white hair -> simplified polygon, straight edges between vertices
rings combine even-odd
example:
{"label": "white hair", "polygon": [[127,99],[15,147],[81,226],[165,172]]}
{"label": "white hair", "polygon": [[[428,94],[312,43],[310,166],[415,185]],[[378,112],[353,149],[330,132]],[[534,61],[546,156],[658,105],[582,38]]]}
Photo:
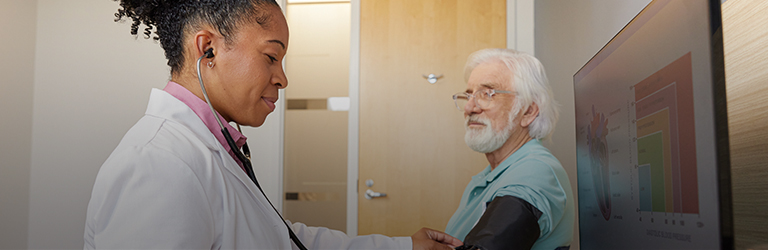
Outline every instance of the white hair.
{"label": "white hair", "polygon": [[552,90],[549,84],[543,67],[539,60],[528,54],[511,49],[492,48],[476,51],[470,55],[465,66],[465,80],[468,80],[471,73],[477,66],[483,63],[494,61],[499,61],[504,63],[510,70],[510,83],[514,84],[517,94],[516,105],[512,105],[524,111],[533,103],[536,103],[539,109],[539,114],[534,120],[529,127],[529,134],[532,138],[541,139],[549,137],[553,132],[558,119],[559,114],[556,101],[554,100]]}

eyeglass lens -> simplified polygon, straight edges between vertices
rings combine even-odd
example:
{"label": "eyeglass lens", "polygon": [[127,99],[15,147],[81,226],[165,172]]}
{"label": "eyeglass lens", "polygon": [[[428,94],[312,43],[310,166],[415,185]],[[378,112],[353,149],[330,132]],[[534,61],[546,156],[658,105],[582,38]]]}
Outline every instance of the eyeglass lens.
{"label": "eyeglass lens", "polygon": [[456,106],[456,107],[459,111],[463,111],[468,101],[468,97],[463,93],[461,94],[456,94],[454,98]]}
{"label": "eyeglass lens", "polygon": [[491,101],[491,95],[490,90],[485,90],[483,91],[479,91],[472,94],[464,93],[456,94],[454,98],[457,109],[463,111],[465,106],[470,99],[476,102],[474,103],[481,108],[485,108],[489,106]]}

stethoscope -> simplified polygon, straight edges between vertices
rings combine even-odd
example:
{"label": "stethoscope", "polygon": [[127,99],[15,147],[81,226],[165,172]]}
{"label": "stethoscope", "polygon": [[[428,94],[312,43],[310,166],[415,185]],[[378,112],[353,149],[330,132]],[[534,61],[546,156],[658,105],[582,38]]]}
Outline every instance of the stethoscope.
{"label": "stethoscope", "polygon": [[[299,249],[303,250],[307,249],[301,242],[295,234],[289,225],[267,197],[258,182],[253,171],[250,159],[250,152],[246,142],[243,146],[243,153],[239,150],[228,130],[224,127],[218,114],[213,107],[208,96],[202,80],[200,66],[203,58],[211,58],[214,56],[212,47],[206,51],[197,61],[196,67],[198,78],[203,95],[222,132],[228,144],[236,156],[243,165],[248,176],[258,188],[273,209],[278,215],[287,227],[288,229],[291,240],[296,244]],[[237,126],[240,130],[239,124]]]}

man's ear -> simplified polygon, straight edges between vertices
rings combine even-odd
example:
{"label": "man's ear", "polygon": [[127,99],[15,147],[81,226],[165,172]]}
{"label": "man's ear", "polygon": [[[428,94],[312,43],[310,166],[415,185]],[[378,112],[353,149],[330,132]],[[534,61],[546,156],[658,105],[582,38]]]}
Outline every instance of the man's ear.
{"label": "man's ear", "polygon": [[539,113],[539,108],[537,104],[536,103],[532,103],[524,112],[520,120],[520,126],[524,128],[526,128],[538,117]]}

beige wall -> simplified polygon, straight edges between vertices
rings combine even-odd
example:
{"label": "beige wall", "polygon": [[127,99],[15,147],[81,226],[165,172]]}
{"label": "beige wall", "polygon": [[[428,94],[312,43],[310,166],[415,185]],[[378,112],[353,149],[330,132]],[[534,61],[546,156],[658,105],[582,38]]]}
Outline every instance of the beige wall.
{"label": "beige wall", "polygon": [[152,40],[136,39],[129,34],[129,23],[120,24],[113,22],[118,2],[92,0],[84,1],[40,0],[38,8],[34,94],[29,220],[29,248],[82,248],[86,207],[97,170],[125,133],[141,116],[145,109],[151,87],[163,87],[168,77],[162,50]]}
{"label": "beige wall", "polygon": [[[574,193],[577,199],[576,151],[573,82],[573,75],[619,31],[638,13],[648,4],[651,0],[633,1],[595,0],[582,0],[578,1],[535,1],[535,33],[536,57],[540,59],[545,68],[556,99],[560,104],[561,115],[551,142],[545,144],[561,162],[569,175]],[[576,233],[572,247],[579,248],[578,221],[577,216]]]}
{"label": "beige wall", "polygon": [[0,33],[4,37],[0,51],[4,59],[0,60],[0,73],[3,77],[0,83],[0,248],[22,249],[27,247],[27,240],[29,197],[30,163],[32,128],[32,114],[35,32],[29,32],[34,30],[36,25],[36,13],[37,1],[23,0],[2,0],[0,4]]}

